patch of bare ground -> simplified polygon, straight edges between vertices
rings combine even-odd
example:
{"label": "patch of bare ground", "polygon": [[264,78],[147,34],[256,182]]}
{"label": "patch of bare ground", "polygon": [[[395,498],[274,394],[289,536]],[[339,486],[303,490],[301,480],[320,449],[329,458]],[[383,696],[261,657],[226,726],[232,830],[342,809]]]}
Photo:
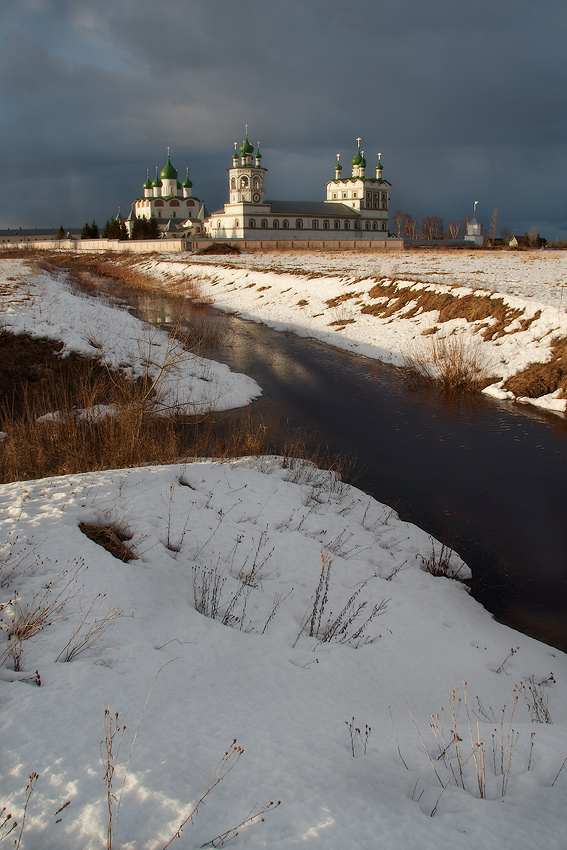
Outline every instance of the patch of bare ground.
{"label": "patch of bare ground", "polygon": [[327,306],[330,308],[335,308],[344,302],[351,299],[359,298],[365,293],[361,292],[353,292],[351,293],[345,293],[339,296],[333,298],[326,301]]}
{"label": "patch of bare ground", "polygon": [[[464,295],[437,292],[427,288],[418,288],[414,285],[401,287],[398,283],[386,281],[378,284],[368,291],[368,296],[373,299],[379,299],[379,303],[367,305],[360,309],[362,313],[384,318],[390,318],[397,314],[403,318],[410,319],[421,313],[437,311],[439,315],[438,321],[441,323],[460,318],[472,323],[488,320],[489,324],[482,331],[483,340],[493,340],[503,336],[510,324],[521,317],[524,311],[507,305],[502,298],[496,298],[485,295],[468,294]],[[534,320],[533,316],[528,323]]]}
{"label": "patch of bare ground", "polygon": [[101,546],[116,558],[126,563],[137,558],[133,548],[127,545],[127,541],[131,540],[133,535],[119,524],[115,523],[111,525],[95,524],[90,524],[81,522],[79,525],[80,530],[91,540]]}
{"label": "patch of bare ground", "polygon": [[551,358],[547,362],[530,364],[527,368],[507,380],[504,388],[514,393],[516,397],[538,398],[561,389],[563,394],[567,396],[567,338],[555,338],[551,344]]}

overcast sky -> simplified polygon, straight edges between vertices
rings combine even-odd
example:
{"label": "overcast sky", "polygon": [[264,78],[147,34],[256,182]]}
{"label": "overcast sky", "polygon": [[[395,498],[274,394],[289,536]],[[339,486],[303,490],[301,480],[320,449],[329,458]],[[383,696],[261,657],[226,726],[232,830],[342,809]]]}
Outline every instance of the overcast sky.
{"label": "overcast sky", "polygon": [[521,233],[533,225],[548,238],[567,238],[567,94],[567,3],[563,0],[385,0],[239,0],[3,0],[0,7],[0,227],[80,226],[94,217],[101,225],[120,208],[126,217],[147,175],[165,164],[167,145],[182,180],[188,165],[195,193],[212,212],[227,200],[226,168],[230,166],[234,140],[242,141],[246,122],[253,145],[260,139],[267,176],[267,198],[285,200],[324,200],[326,182],[334,177],[335,154],[341,152],[345,174],[360,135],[369,167],[381,150],[385,178],[391,182],[391,213],[398,207],[416,216],[439,215],[446,221],[464,218],[478,199],[477,217],[487,225],[495,206],[502,226]]}

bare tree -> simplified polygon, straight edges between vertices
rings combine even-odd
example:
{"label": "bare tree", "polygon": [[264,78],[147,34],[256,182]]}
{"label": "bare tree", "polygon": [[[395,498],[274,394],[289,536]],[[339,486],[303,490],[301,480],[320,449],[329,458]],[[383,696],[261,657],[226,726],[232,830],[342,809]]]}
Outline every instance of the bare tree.
{"label": "bare tree", "polygon": [[459,239],[461,232],[463,224],[462,220],[451,220],[448,224],[447,230],[448,238],[453,239]]}
{"label": "bare tree", "polygon": [[444,226],[443,219],[435,215],[431,217],[431,239],[443,239],[443,234]]}
{"label": "bare tree", "polygon": [[418,239],[418,227],[417,220],[410,215],[409,213],[405,213],[403,222],[402,227],[402,233],[405,238],[414,239]]}
{"label": "bare tree", "polygon": [[393,221],[395,225],[397,232],[397,236],[400,237],[402,236],[402,229],[403,223],[405,218],[408,214],[398,209],[394,213],[393,217]]}
{"label": "bare tree", "polygon": [[499,219],[498,210],[499,209],[495,208],[492,214],[489,225],[490,229],[491,237],[491,244],[494,246],[496,238],[497,228],[498,230]]}

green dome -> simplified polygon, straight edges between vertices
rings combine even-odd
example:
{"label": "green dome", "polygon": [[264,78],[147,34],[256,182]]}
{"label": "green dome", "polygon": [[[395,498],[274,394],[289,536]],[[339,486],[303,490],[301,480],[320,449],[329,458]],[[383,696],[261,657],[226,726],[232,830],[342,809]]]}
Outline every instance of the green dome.
{"label": "green dome", "polygon": [[335,166],[335,170],[342,171],[342,167],[339,161],[338,163],[338,160]]}
{"label": "green dome", "polygon": [[143,186],[144,189],[151,189],[152,187],[152,182],[149,177],[149,174]]}
{"label": "green dome", "polygon": [[153,186],[151,187],[162,187],[162,183],[159,177],[156,172],[156,176],[154,180],[151,185]]}
{"label": "green dome", "polygon": [[252,154],[255,150],[248,140],[247,136],[240,147],[240,153],[243,157],[248,154]]}
{"label": "green dome", "polygon": [[356,154],[352,159],[351,162],[353,166],[358,166],[361,164],[362,160],[360,149],[359,148]]}
{"label": "green dome", "polygon": [[192,182],[187,175],[182,184],[182,188],[192,188]]}
{"label": "green dome", "polygon": [[171,163],[168,155],[166,166],[161,170],[160,175],[162,179],[177,179],[178,173]]}
{"label": "green dome", "polygon": [[362,168],[366,168],[366,161],[364,157],[362,156],[361,155],[359,164]]}

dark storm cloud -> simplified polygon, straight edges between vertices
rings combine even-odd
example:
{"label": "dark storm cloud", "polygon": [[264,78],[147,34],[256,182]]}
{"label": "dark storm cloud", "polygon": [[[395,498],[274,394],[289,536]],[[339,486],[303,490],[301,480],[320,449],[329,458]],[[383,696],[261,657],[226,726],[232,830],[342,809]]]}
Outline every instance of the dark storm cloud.
{"label": "dark storm cloud", "polygon": [[139,192],[148,167],[162,166],[168,144],[179,172],[189,165],[196,192],[212,210],[225,201],[225,182],[233,141],[242,137],[244,121],[249,123],[252,142],[261,138],[270,197],[320,199],[339,150],[346,166],[360,134],[369,166],[382,150],[386,176],[393,184],[392,203],[420,217],[426,213],[462,219],[478,198],[480,216],[487,222],[494,207],[499,207],[501,223],[521,231],[535,223],[553,237],[567,217],[560,177],[566,136],[564,40],[567,8],[561,0],[549,0],[538,8],[529,2],[442,0],[436,2],[363,0],[353,5],[333,0],[253,0],[247,3],[219,0],[120,0],[105,4],[73,0],[23,0],[0,10],[0,102],[3,118],[0,140],[0,225],[79,224],[94,216],[103,221],[121,205],[123,212]]}

